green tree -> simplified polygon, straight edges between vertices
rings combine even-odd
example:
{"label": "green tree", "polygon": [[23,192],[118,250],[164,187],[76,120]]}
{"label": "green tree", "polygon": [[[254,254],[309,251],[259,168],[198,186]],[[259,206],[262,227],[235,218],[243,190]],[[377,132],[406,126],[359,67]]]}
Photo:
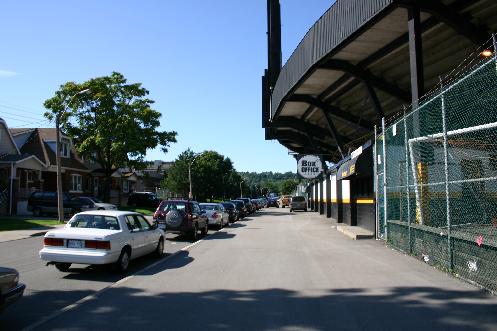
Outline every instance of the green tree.
{"label": "green tree", "polygon": [[200,201],[204,201],[208,199],[218,199],[236,197],[239,191],[239,184],[242,179],[233,167],[232,161],[228,158],[214,151],[205,151],[197,155],[190,150],[188,150],[180,154],[168,171],[162,184],[169,190],[176,193],[181,196],[187,198],[189,190],[188,166],[191,162],[192,184],[192,191],[194,198]]}
{"label": "green tree", "polygon": [[189,184],[188,167],[195,157],[194,152],[189,149],[180,154],[166,173],[165,178],[162,182],[161,185],[166,188],[170,191],[175,193],[175,195],[185,198],[188,197],[189,189]]}
{"label": "green tree", "polygon": [[[75,141],[77,151],[87,159],[91,159],[100,164],[104,173],[105,181],[104,199],[109,200],[111,176],[115,169],[122,167],[129,167],[139,169],[146,164],[144,158],[148,149],[152,149],[159,146],[165,154],[171,143],[176,142],[176,132],[161,131],[157,129],[161,124],[161,113],[151,108],[154,101],[148,98],[149,91],[142,87],[141,83],[128,83],[122,74],[114,72],[109,76],[97,77],[82,83],[69,82],[63,85],[55,92],[55,96],[45,101],[44,105],[48,110],[44,115],[52,121],[56,116],[60,118],[61,128]],[[87,89],[88,93],[76,94]]]}
{"label": "green tree", "polygon": [[286,195],[291,194],[295,191],[298,185],[298,180],[292,179],[288,179],[281,182],[281,193]]}

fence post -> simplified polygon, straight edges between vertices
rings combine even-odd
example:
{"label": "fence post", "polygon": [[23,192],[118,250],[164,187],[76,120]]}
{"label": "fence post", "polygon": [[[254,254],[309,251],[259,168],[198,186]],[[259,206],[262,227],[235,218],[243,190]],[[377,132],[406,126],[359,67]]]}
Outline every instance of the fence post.
{"label": "fence post", "polygon": [[378,198],[378,176],[377,165],[378,167],[377,160],[377,127],[375,123],[374,130],[374,148],[373,152],[374,164],[374,179],[375,201],[375,213],[376,235],[376,239],[379,239],[381,233],[380,229],[379,214],[378,209],[379,211]]}
{"label": "fence post", "polygon": [[496,64],[496,72],[497,70],[497,39],[495,33],[492,33],[493,47],[494,53],[494,57]]}
{"label": "fence post", "polygon": [[386,241],[388,238],[387,215],[387,174],[386,169],[387,171],[386,162],[387,158],[386,157],[386,136],[385,123],[385,119],[383,116],[382,121],[383,143],[383,180],[384,208],[384,237]]}
{"label": "fence post", "polygon": [[405,106],[404,108],[404,120],[403,118],[404,126],[404,132],[405,154],[405,159],[406,183],[407,205],[407,213],[408,231],[409,253],[412,253],[411,229],[410,210],[410,201],[409,178],[409,164],[408,139],[407,132],[406,113]]}
{"label": "fence post", "polygon": [[448,252],[448,258],[449,270],[452,271],[453,269],[452,246],[451,243],[451,216],[450,211],[449,188],[449,180],[448,157],[448,142],[447,133],[446,120],[445,101],[442,80],[440,77],[441,95],[441,105],[442,117],[443,135],[444,157],[445,179],[446,206],[447,228]]}

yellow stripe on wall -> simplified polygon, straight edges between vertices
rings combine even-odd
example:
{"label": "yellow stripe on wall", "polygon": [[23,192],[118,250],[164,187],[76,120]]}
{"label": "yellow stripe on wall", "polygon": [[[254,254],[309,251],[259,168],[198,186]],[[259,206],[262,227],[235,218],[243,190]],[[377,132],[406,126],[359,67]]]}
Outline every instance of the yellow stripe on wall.
{"label": "yellow stripe on wall", "polygon": [[357,199],[357,203],[360,204],[374,204],[374,199]]}

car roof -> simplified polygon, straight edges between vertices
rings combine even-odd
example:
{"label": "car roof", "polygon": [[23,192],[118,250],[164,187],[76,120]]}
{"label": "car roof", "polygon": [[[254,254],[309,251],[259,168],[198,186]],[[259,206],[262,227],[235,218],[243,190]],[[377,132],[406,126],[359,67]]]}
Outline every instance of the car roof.
{"label": "car roof", "polygon": [[134,214],[141,215],[143,214],[139,214],[141,213],[130,211],[110,210],[95,210],[91,211],[87,211],[79,213],[79,214],[90,215],[97,215],[120,217],[119,216]]}
{"label": "car roof", "polygon": [[200,203],[200,205],[219,205],[219,203]]}
{"label": "car roof", "polygon": [[163,200],[163,202],[170,202],[177,203],[181,203],[196,202],[194,201],[184,200],[180,199],[175,199],[177,200]]}

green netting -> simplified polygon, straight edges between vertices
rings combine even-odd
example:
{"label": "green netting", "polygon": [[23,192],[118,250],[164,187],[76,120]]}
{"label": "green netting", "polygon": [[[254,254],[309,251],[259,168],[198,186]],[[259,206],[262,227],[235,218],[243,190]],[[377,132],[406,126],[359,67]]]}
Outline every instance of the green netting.
{"label": "green netting", "polygon": [[[496,59],[491,59],[474,68],[458,81],[441,89],[437,95],[421,103],[419,107],[387,127],[384,134],[377,137],[376,153],[379,157],[375,162],[378,184],[379,236],[385,234],[389,244],[413,255],[432,265],[478,283],[492,290],[497,290],[497,80]],[[386,179],[386,190],[383,189],[383,175]],[[382,163],[386,161],[386,173]],[[383,147],[387,152],[383,156]],[[387,212],[384,216],[385,205]]]}

